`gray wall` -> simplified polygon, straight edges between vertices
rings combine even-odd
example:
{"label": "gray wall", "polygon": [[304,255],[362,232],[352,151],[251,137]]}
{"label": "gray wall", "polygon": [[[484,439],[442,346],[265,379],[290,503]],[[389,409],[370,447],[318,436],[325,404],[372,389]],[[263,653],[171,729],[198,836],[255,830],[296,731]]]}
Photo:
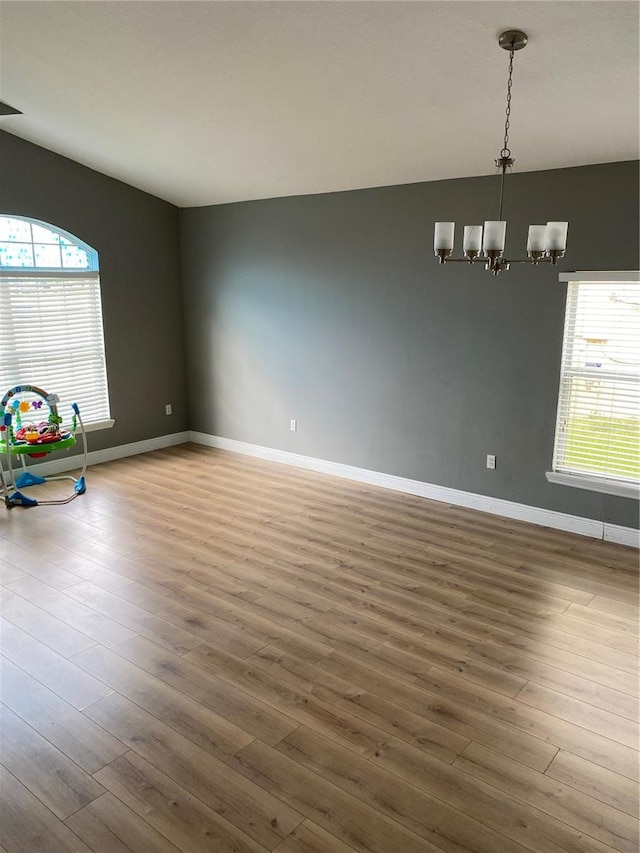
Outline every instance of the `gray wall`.
{"label": "gray wall", "polygon": [[[568,255],[558,268],[516,267],[496,278],[481,268],[437,265],[431,250],[433,220],[456,220],[460,225],[495,217],[495,178],[475,178],[180,210],[191,428],[199,431],[586,517],[638,527],[638,503],[547,483],[545,475],[551,464],[566,290],[558,281],[558,270],[638,268],[638,162],[627,162],[511,176],[507,187],[508,252],[522,257],[529,223],[569,219]],[[485,469],[486,453],[497,455],[497,471]],[[291,417],[300,421],[297,434],[288,429]]]}
{"label": "gray wall", "polygon": [[[99,252],[105,340],[111,411],[116,421],[115,428],[89,434],[89,450],[97,450],[188,429],[177,207],[58,155],[0,131],[0,212],[36,218],[73,233]],[[173,403],[174,416],[165,416],[165,403]]]}

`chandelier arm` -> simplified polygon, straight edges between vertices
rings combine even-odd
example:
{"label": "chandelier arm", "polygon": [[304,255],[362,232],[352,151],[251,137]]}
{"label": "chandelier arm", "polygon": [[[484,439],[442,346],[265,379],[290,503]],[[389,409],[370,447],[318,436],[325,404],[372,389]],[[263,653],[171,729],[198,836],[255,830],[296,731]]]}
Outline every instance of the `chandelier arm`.
{"label": "chandelier arm", "polygon": [[486,263],[488,258],[479,255],[472,258],[455,258],[449,257],[443,258],[442,263],[463,263],[467,264],[480,263]]}
{"label": "chandelier arm", "polygon": [[537,265],[543,263],[549,263],[554,264],[556,260],[551,257],[544,255],[538,258],[508,259],[508,264],[526,264]]}
{"label": "chandelier arm", "polygon": [[438,259],[440,264],[455,263],[463,263],[468,265],[472,265],[478,263],[482,263],[487,271],[491,271],[494,275],[498,275],[502,271],[508,270],[512,264],[519,264],[534,265],[547,264],[556,265],[559,258],[564,257],[564,251],[552,251],[551,255],[542,255],[539,257],[535,257],[516,259],[510,259],[503,256],[492,258],[485,255],[477,255],[472,257],[458,258],[454,258],[450,256],[440,255]]}
{"label": "chandelier arm", "polygon": [[[531,258],[511,259],[501,257],[500,261],[505,263],[514,264],[527,264],[550,263],[554,263],[554,258],[544,255],[536,259]],[[478,255],[472,258],[459,258],[447,257],[443,258],[443,263],[486,263],[489,259],[483,255]]]}

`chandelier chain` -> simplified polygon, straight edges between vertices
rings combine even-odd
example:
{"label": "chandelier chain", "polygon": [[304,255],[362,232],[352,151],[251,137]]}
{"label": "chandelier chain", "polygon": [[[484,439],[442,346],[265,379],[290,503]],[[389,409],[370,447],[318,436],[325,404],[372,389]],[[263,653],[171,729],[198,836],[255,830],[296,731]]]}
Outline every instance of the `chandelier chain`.
{"label": "chandelier chain", "polygon": [[512,87],[513,64],[514,54],[514,49],[512,48],[509,53],[510,58],[509,63],[509,69],[507,89],[507,100],[505,122],[504,141],[503,148],[501,152],[501,157],[510,157],[511,153],[508,147],[511,109]]}

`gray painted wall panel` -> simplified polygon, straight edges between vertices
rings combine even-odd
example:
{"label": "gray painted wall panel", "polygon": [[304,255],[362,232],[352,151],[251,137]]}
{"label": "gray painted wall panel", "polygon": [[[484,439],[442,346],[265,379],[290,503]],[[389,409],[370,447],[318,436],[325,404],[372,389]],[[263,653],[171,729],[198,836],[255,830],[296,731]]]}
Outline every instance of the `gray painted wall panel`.
{"label": "gray painted wall panel", "polygon": [[[509,179],[506,208],[508,253],[523,256],[528,224],[555,219],[569,219],[569,254],[558,268],[517,267],[498,277],[464,265],[437,266],[431,250],[433,221],[452,219],[461,225],[495,217],[495,179],[477,178],[180,210],[191,428],[199,431],[577,515],[638,527],[638,503],[546,483],[545,475],[551,464],[566,288],[558,282],[558,270],[638,268],[638,163],[632,162],[515,175]],[[486,453],[497,454],[497,471],[485,469]],[[289,418],[298,418],[299,432],[289,431]]]}
{"label": "gray painted wall panel", "polygon": [[[89,434],[89,449],[93,451],[188,429],[177,207],[5,132],[0,132],[0,212],[37,218],[64,229],[81,238],[99,252],[105,342],[111,409],[117,424],[112,429]],[[171,401],[175,415],[167,417],[163,407]]]}

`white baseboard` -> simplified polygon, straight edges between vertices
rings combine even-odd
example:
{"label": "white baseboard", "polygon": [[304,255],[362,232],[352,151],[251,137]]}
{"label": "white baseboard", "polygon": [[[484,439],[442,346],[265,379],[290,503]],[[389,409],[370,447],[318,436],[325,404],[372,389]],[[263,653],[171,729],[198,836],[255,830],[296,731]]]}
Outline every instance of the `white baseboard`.
{"label": "white baseboard", "polygon": [[[513,519],[639,548],[640,544],[640,530],[544,509],[378,472],[198,432],[184,431],[96,451],[88,451],[88,465],[93,465],[188,442],[192,442],[360,482]],[[31,472],[43,476],[77,470],[81,467],[82,457],[66,455],[28,466]]]}
{"label": "white baseboard", "polygon": [[640,532],[638,529],[630,528],[604,522],[603,539],[607,541],[629,546],[636,548],[640,548]]}
{"label": "white baseboard", "polygon": [[[100,450],[88,452],[88,462],[89,466],[188,442],[191,434],[187,431],[171,434]],[[61,455],[44,462],[29,465],[29,471],[35,475],[44,476],[82,469],[82,455]],[[14,463],[14,470],[17,475],[22,469],[22,465]]]}
{"label": "white baseboard", "polygon": [[410,479],[292,453],[198,432],[191,431],[190,440],[195,443],[344,478],[484,512],[595,538],[632,546],[638,548],[640,534],[638,530],[514,502],[467,492]]}

